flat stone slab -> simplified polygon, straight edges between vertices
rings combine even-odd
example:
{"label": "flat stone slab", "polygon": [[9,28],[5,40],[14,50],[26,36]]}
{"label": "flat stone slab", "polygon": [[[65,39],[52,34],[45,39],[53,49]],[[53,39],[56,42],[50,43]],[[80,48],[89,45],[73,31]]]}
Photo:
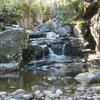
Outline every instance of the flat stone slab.
{"label": "flat stone slab", "polygon": [[0,66],[0,70],[14,70],[19,69],[19,66],[20,62],[11,62],[7,63],[1,63]]}

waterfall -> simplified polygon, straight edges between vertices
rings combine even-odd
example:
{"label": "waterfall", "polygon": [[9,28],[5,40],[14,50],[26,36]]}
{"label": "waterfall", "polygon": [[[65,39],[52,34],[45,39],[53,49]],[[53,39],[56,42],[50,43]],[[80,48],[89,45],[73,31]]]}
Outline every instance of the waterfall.
{"label": "waterfall", "polygon": [[64,43],[64,45],[62,47],[62,55],[65,55],[65,51],[66,43]]}
{"label": "waterfall", "polygon": [[42,47],[43,53],[43,58],[45,58],[45,47],[48,45],[40,45],[41,49]]}
{"label": "waterfall", "polygon": [[52,49],[50,47],[49,49],[49,55],[53,55],[54,53]]}

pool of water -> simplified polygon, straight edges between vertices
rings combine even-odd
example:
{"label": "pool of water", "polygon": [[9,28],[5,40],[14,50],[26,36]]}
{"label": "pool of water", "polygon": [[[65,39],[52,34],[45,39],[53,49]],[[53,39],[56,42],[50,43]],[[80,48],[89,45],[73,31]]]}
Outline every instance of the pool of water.
{"label": "pool of water", "polygon": [[78,82],[74,80],[75,75],[76,75],[81,71],[77,69],[78,70],[74,69],[74,70],[69,68],[63,67],[58,69],[41,70],[32,70],[30,71],[28,70],[10,73],[0,73],[0,91],[6,91],[11,92],[15,90],[15,89],[22,88],[26,90],[27,91],[34,91],[38,89],[38,90],[49,89],[59,89],[59,88],[64,90],[65,87],[71,86],[75,86],[80,83],[78,83]]}

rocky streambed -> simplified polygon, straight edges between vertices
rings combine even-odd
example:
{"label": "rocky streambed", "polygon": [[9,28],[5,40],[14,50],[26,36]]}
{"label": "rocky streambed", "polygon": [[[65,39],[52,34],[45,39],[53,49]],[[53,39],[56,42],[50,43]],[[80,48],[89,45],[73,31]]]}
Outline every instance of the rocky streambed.
{"label": "rocky streambed", "polygon": [[[76,28],[71,25],[64,25],[61,20],[62,19],[59,15],[52,19],[50,23],[45,23],[35,27],[34,31],[30,32],[29,32],[24,29],[20,27],[15,28],[13,27],[6,27],[6,31],[0,32],[0,100],[99,100],[100,98],[100,63],[99,61],[100,57],[99,55],[95,55],[94,51],[89,48],[88,49],[88,44],[84,39],[82,33],[82,32],[77,26]],[[20,65],[23,60],[24,64],[24,65],[20,66]]]}
{"label": "rocky streambed", "polygon": [[[85,69],[80,68],[76,69],[67,68],[63,66],[59,70],[58,68],[49,70],[37,70],[29,71],[29,69],[25,69],[24,71],[18,72],[8,73],[4,73],[0,74],[0,99],[3,100],[99,100],[100,98],[100,83],[95,83],[96,81],[92,83],[90,83],[86,86],[84,86],[77,81],[76,82],[75,77],[78,73],[83,72],[84,72]],[[76,67],[80,65],[79,64],[77,65],[76,63]],[[87,77],[86,75],[84,78],[85,81],[85,77]],[[74,65],[75,67],[75,64]]]}

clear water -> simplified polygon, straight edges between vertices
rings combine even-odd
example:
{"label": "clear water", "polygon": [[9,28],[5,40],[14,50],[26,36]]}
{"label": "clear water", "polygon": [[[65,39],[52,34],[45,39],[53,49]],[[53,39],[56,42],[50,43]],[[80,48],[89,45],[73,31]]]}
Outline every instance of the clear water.
{"label": "clear water", "polygon": [[[15,72],[11,73],[12,72],[8,73],[1,73],[0,76],[0,91],[6,91],[10,92],[16,90],[14,89],[22,88],[26,90],[27,91],[32,91],[32,89],[35,91],[36,90],[38,89],[40,90],[49,89],[58,89],[56,88],[64,90],[65,87],[71,86],[75,86],[79,83],[74,80],[74,76],[81,72],[82,72],[82,70],[77,68],[67,68],[67,65],[60,64],[61,68],[52,69],[44,70],[39,69],[35,70],[24,69],[24,71]],[[34,89],[33,89],[35,87],[35,90]]]}
{"label": "clear water", "polygon": [[[44,90],[50,90],[55,91],[56,89],[60,89],[64,91],[66,87],[75,86],[78,84],[79,84],[74,78],[77,74],[83,71],[83,69],[84,63],[81,63],[77,61],[81,59],[70,59],[70,58],[63,55],[58,55],[54,54],[54,52],[50,49],[49,48],[50,54],[48,59],[44,58],[40,60],[34,61],[32,61],[34,65],[27,65],[26,67],[22,68],[22,70],[17,72],[1,73],[0,74],[0,91],[6,91],[11,92],[19,88],[22,88],[26,90],[27,91]],[[36,67],[39,62],[44,62],[42,65],[36,68],[33,67]],[[54,63],[48,64],[45,65],[45,62],[50,62],[51,61],[55,61]],[[49,66],[50,68],[47,67]],[[69,62],[71,63],[68,63]]]}

